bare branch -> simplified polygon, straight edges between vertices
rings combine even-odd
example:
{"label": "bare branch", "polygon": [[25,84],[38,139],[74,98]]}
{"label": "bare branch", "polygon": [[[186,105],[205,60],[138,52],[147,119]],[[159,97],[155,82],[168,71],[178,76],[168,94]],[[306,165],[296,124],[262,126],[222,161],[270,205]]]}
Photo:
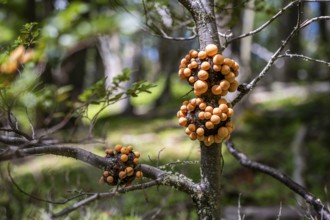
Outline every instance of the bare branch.
{"label": "bare branch", "polygon": [[282,213],[282,202],[280,202],[280,206],[278,215],[276,220],[280,220]]}
{"label": "bare branch", "polygon": [[[164,30],[159,27],[158,26],[158,31],[162,33],[161,34],[157,34],[142,27],[144,31],[154,36],[159,37],[165,39],[177,41],[186,41],[195,39],[197,37],[196,28],[197,27],[193,27],[192,30],[193,34],[191,36],[187,37],[173,37],[168,35]],[[147,28],[151,30],[153,29],[148,25],[146,23]]]}
{"label": "bare branch", "polygon": [[232,141],[226,141],[226,145],[228,150],[240,163],[243,166],[260,171],[276,179],[282,183],[293,191],[301,196],[308,203],[313,206],[316,212],[317,212],[321,219],[326,220],[330,220],[330,212],[326,206],[322,203],[320,199],[317,198],[303,187],[295,182],[290,178],[284,174],[273,168],[263,164],[248,159],[246,155],[241,152],[237,149],[235,147]]}
{"label": "bare branch", "polygon": [[102,169],[106,166],[112,163],[110,158],[101,157],[83,149],[75,146],[48,145],[50,146],[44,145],[45,146],[40,146],[29,148],[25,148],[21,149],[16,147],[5,153],[0,156],[0,161],[12,160],[12,159],[25,157],[33,155],[40,155],[50,154],[64,156],[74,158],[80,160],[93,166]]}
{"label": "bare branch", "polygon": [[[0,155],[0,161],[4,161],[13,159],[20,158],[32,155],[40,155],[50,154],[57,155],[74,158],[89,164],[100,169],[102,169],[106,166],[113,164],[115,159],[101,157],[83,149],[75,146],[49,145],[51,146],[40,146],[31,148],[27,148],[21,149],[17,147],[9,150]],[[160,169],[145,164],[141,164],[141,169],[145,177],[156,180],[157,178],[160,185],[172,186],[177,189],[188,194],[192,195],[196,190],[196,184],[182,174],[177,174],[160,170]]]}
{"label": "bare branch", "polygon": [[90,196],[74,204],[70,207],[66,208],[59,212],[54,214],[52,214],[52,218],[56,218],[60,217],[65,216],[73,211],[77,210],[79,208],[92,202],[97,200],[116,196],[118,193],[121,194],[132,191],[140,190],[148,188],[155,186],[159,184],[157,180],[153,180],[153,181],[121,188],[111,190],[110,192],[100,193],[81,193],[81,195],[90,195]]}
{"label": "bare branch", "polygon": [[329,68],[330,66],[330,62],[329,62],[322,60],[316,59],[300,54],[292,54],[288,52],[290,51],[286,51],[285,54],[280,55],[278,58],[288,57],[289,58],[300,58],[306,61],[310,61],[319,63],[327,65]]}
{"label": "bare branch", "polygon": [[[259,75],[254,78],[250,83],[241,88],[240,94],[232,101],[232,105],[234,106],[246,95],[253,89],[260,80],[261,79],[265,76],[270,69],[274,63],[280,56],[280,54],[289,42],[298,32],[300,30],[306,27],[312,23],[321,20],[329,20],[330,16],[320,16],[308,20],[302,23],[303,24],[297,23],[297,24],[293,29],[286,39],[286,40],[282,41],[281,45],[276,51],[263,69],[259,74]],[[298,10],[298,14],[300,14],[300,10]]]}
{"label": "bare branch", "polygon": [[306,27],[312,23],[317,21],[324,20],[330,20],[330,16],[317,16],[319,17],[315,17],[305,21],[300,25],[299,29],[302,29]]}
{"label": "bare branch", "polygon": [[[192,30],[193,34],[191,36],[187,37],[173,37],[168,35],[160,26],[160,25],[153,25],[148,24],[148,20],[152,22],[153,22],[153,20],[149,15],[149,10],[146,5],[144,0],[142,2],[144,11],[145,19],[145,25],[147,28],[142,27],[143,30],[148,33],[154,36],[159,37],[165,39],[177,41],[183,41],[192,40],[196,38],[197,37],[196,28],[197,27],[193,27]],[[194,21],[188,20],[187,22],[183,22],[182,24],[177,27],[173,27],[172,30],[179,29],[180,29],[187,26],[188,25]],[[160,33],[161,34],[154,33],[156,32],[152,30],[154,29],[158,29],[155,31]]]}
{"label": "bare branch", "polygon": [[247,94],[254,88],[260,79],[262,79],[266,74],[277,59],[280,54],[285,47],[294,35],[297,33],[298,27],[295,27],[291,33],[289,35],[285,41],[282,41],[282,43],[280,47],[278,49],[273,55],[261,72],[260,72],[258,76],[253,79],[250,83],[245,86],[245,87],[235,99],[231,102],[232,106],[234,106]]}
{"label": "bare branch", "polygon": [[11,131],[25,138],[30,141],[34,139],[33,138],[24,132],[18,129],[17,123],[17,119],[15,124],[13,120],[12,121],[12,117],[14,117],[11,112],[11,108],[9,106],[7,110],[7,115],[10,128],[13,130]]}
{"label": "bare branch", "polygon": [[[226,41],[226,45],[227,45],[233,41],[243,38],[248,37],[246,36],[251,36],[255,34],[260,32],[261,31],[269,25],[276,19],[282,15],[286,10],[296,5],[299,1],[300,0],[296,0],[291,2],[274,15],[274,16],[265,23],[258,28],[252,31],[243,34]],[[219,33],[220,36],[223,36],[223,34]],[[224,36],[229,37],[229,35],[226,35]]]}
{"label": "bare branch", "polygon": [[24,138],[18,137],[16,137],[5,135],[0,135],[0,143],[2,143],[10,145],[19,145],[24,144],[28,142],[29,141]]}
{"label": "bare branch", "polygon": [[[108,166],[113,163],[114,163],[114,159],[107,158],[98,156],[90,152],[75,146],[70,146],[53,145],[49,146],[41,146],[30,148],[26,148],[22,149],[17,147],[15,148],[11,148],[2,154],[0,156],[0,161],[10,160],[12,159],[24,157],[32,155],[40,155],[51,154],[65,156],[74,158],[89,164],[95,167],[102,169],[106,166]],[[130,191],[147,188],[156,185],[160,185],[171,186],[177,189],[190,195],[197,194],[197,185],[185,176],[183,174],[179,174],[163,171],[159,169],[145,164],[141,164],[140,167],[145,177],[150,178],[155,180],[145,184],[135,185],[129,187],[121,188],[117,191],[120,193],[124,193]],[[68,213],[79,207],[95,200],[100,197],[109,196],[109,194],[97,193],[99,194],[94,194],[90,197],[77,203],[72,207],[65,210],[55,215],[55,216],[59,215],[60,217],[64,213]],[[17,189],[26,195],[29,195],[16,184],[15,185]],[[33,198],[46,202],[51,202],[56,204],[60,202],[55,202],[41,199],[37,198]],[[14,183],[13,179],[11,178],[13,183]]]}
{"label": "bare branch", "polygon": [[190,160],[181,161],[177,160],[179,161],[170,162],[166,164],[159,166],[160,169],[164,169],[168,167],[172,168],[173,167],[180,165],[182,166],[183,165],[189,165],[201,163],[197,160],[190,161]]}
{"label": "bare branch", "polygon": [[70,113],[68,113],[63,119],[62,121],[55,125],[47,129],[42,133],[38,135],[40,139],[41,138],[47,136],[56,132],[62,128],[69,122],[72,117],[72,114]]}
{"label": "bare branch", "polygon": [[82,206],[89,204],[89,203],[94,201],[98,199],[99,198],[99,194],[97,193],[93,195],[74,204],[73,206],[66,208],[59,212],[51,215],[52,218],[56,218],[64,216],[76,210]]}
{"label": "bare branch", "polygon": [[[232,34],[226,35],[228,34],[219,33],[218,32],[219,36],[224,37],[226,38],[226,42],[224,46],[225,47],[232,42],[236,40],[250,36],[254,36],[253,35],[258,33],[267,27],[275,20],[281,16],[285,11],[298,4],[300,5],[300,6],[297,6],[300,8],[297,19],[300,24],[301,18],[302,9],[301,11],[301,3],[306,2],[322,2],[322,0],[296,0],[294,1],[293,1],[288,4],[280,10],[272,17],[266,22],[262,25],[256,29],[251,31],[247,33],[242,34],[236,37],[229,39],[228,38],[232,36]],[[324,16],[322,17],[326,17],[328,16]]]}

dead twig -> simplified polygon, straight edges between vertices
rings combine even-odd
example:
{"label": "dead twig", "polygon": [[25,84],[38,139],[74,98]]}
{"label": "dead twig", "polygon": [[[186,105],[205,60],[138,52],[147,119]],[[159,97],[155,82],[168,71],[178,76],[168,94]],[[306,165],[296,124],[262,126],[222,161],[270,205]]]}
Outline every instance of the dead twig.
{"label": "dead twig", "polygon": [[81,193],[84,195],[88,195],[90,196],[80,201],[73,204],[72,206],[68,207],[57,213],[52,214],[52,218],[57,218],[65,216],[73,211],[77,210],[79,208],[97,200],[116,196],[117,194],[121,194],[132,191],[140,190],[148,188],[155,186],[159,184],[158,180],[155,180],[144,183],[130,186],[127,187],[117,188],[116,188],[110,191],[111,192],[97,193],[90,193],[92,192],[86,193]]}
{"label": "dead twig", "polygon": [[322,60],[316,59],[300,54],[293,54],[288,52],[290,51],[286,51],[286,52],[278,57],[278,58],[282,58],[286,57],[291,58],[298,58],[302,59],[306,61],[310,61],[323,64],[328,66],[329,68],[330,66],[330,62],[329,62]]}
{"label": "dead twig", "polygon": [[[264,29],[268,26],[275,20],[279,17],[288,9],[296,5],[299,1],[300,0],[296,0],[291,2],[280,10],[275,15],[262,25],[256,29],[251,31],[247,33],[242,34],[236,37],[231,38],[231,39],[226,41],[226,43],[225,47],[233,41],[250,36],[254,35],[254,34],[258,33]],[[223,37],[223,35],[224,34],[219,33],[219,35]],[[231,37],[228,35],[224,35],[224,36],[229,37]]]}

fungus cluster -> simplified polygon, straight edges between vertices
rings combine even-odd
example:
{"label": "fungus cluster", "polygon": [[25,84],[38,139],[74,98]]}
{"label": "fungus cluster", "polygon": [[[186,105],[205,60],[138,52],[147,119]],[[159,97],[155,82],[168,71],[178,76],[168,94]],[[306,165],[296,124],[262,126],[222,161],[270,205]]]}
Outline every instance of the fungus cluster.
{"label": "fungus cluster", "polygon": [[194,92],[196,96],[200,97],[203,95],[207,95],[207,92],[211,92],[213,95],[220,96],[225,96],[228,92],[232,92],[236,91],[238,87],[238,83],[235,78],[238,76],[238,71],[239,67],[238,63],[233,60],[229,58],[224,58],[224,55],[218,54],[218,50],[217,46],[213,44],[206,45],[205,51],[201,51],[191,50],[181,61],[178,74],[181,79],[185,80],[194,87]]}
{"label": "fungus cluster", "polygon": [[201,51],[191,50],[181,61],[178,74],[180,78],[187,81],[194,89],[194,94],[198,97],[183,102],[181,107],[177,114],[179,121],[179,125],[186,127],[185,132],[192,140],[196,140],[203,141],[206,146],[210,146],[214,143],[219,143],[229,138],[234,128],[231,118],[234,112],[230,103],[223,98],[227,93],[236,91],[238,87],[238,83],[235,79],[238,75],[239,64],[230,58],[224,58],[223,55],[219,54],[217,46],[213,44],[206,45],[205,51]]}
{"label": "fungus cluster", "polygon": [[111,163],[111,165],[105,167],[103,173],[101,177],[100,182],[102,184],[106,183],[110,185],[130,185],[132,181],[136,178],[142,178],[143,176],[142,170],[140,171],[138,166],[140,154],[139,152],[133,151],[133,147],[131,146],[124,147],[124,146],[117,144],[114,149],[105,149],[106,156],[104,157],[113,159],[114,163]]}

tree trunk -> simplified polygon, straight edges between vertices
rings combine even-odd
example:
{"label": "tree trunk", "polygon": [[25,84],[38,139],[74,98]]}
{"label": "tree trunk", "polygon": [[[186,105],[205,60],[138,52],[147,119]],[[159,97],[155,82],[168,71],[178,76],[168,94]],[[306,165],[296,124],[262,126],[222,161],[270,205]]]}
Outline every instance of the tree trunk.
{"label": "tree trunk", "polygon": [[198,213],[199,219],[221,219],[221,202],[220,198],[221,192],[221,177],[222,169],[223,165],[222,160],[221,144],[214,144],[210,146],[205,146],[203,142],[200,143],[201,151],[201,181],[200,186],[203,193],[199,205],[197,202]]}
{"label": "tree trunk", "polygon": [[[201,192],[198,198],[193,198],[197,206],[199,219],[221,219],[221,203],[220,199],[221,189],[221,185],[222,161],[221,144],[213,144],[210,146],[206,146],[204,142],[200,142],[201,158],[201,180],[200,184]],[[204,49],[210,43],[216,44],[220,48],[219,40],[215,17],[214,10],[214,2],[210,0],[201,0],[197,1],[183,0],[179,0],[189,11],[191,13],[196,25],[197,31],[199,37],[200,49]],[[218,101],[214,95],[214,100],[208,100],[213,103],[206,103],[211,104]]]}

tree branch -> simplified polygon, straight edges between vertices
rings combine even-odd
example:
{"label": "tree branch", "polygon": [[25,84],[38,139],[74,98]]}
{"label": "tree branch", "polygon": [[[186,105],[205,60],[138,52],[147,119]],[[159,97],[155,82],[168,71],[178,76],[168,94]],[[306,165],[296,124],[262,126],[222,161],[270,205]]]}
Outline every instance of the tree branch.
{"label": "tree branch", "polygon": [[286,51],[286,52],[278,57],[278,58],[282,58],[286,57],[291,58],[300,58],[304,60],[309,61],[315,62],[327,65],[329,68],[330,66],[330,62],[329,62],[322,60],[316,59],[300,54],[292,54],[288,52],[290,51]]}
{"label": "tree branch", "polygon": [[[106,166],[113,164],[115,159],[108,158],[99,156],[92,153],[81,148],[74,146],[51,145],[49,146],[39,146],[31,148],[26,148],[22,149],[17,147],[12,147],[4,153],[0,155],[0,161],[12,160],[12,159],[25,157],[33,155],[43,155],[50,154],[68,157],[74,158],[84,162],[100,169],[102,169]],[[196,184],[182,174],[170,173],[151,166],[145,164],[141,164],[140,167],[145,177],[152,179],[157,180],[158,184],[161,185],[172,186],[180,191],[184,192],[190,195],[194,194],[196,191]]]}
{"label": "tree branch", "polygon": [[191,14],[195,22],[197,31],[197,34],[199,38],[200,48],[204,49],[206,45],[212,43],[217,45],[220,46],[219,42],[219,38],[217,34],[217,29],[215,19],[214,10],[214,6],[213,1],[209,1],[203,0],[199,1],[185,0],[178,0]]}
{"label": "tree branch", "polygon": [[83,149],[75,146],[55,145],[45,145],[29,148],[23,148],[23,149],[16,147],[10,147],[10,150],[0,156],[0,161],[13,160],[11,159],[21,158],[33,155],[43,155],[50,154],[68,157],[74,158],[89,164],[95,167],[102,169],[106,166],[112,163],[110,158],[101,157]]}
{"label": "tree branch", "polygon": [[143,173],[147,178],[156,179],[158,180],[158,185],[172,186],[179,190],[179,191],[184,192],[190,195],[196,194],[197,190],[197,185],[184,175],[183,174],[167,172],[151,166],[146,164],[141,164],[141,169]]}
{"label": "tree branch", "polygon": [[312,23],[317,21],[324,20],[330,20],[330,16],[317,16],[319,17],[315,17],[305,21],[300,25],[299,29],[302,29],[306,27]]}
{"label": "tree branch", "polygon": [[149,188],[160,184],[158,182],[157,180],[153,180],[153,181],[121,188],[111,190],[110,192],[100,193],[90,193],[84,192],[79,194],[82,195],[90,195],[90,196],[74,204],[70,207],[66,208],[61,211],[57,213],[52,214],[51,218],[56,218],[60,217],[65,216],[81,207],[90,203],[97,200],[105,198],[112,197],[116,196],[118,193],[122,194],[128,192],[138,190]]}
{"label": "tree branch", "polygon": [[19,145],[24,144],[28,142],[29,141],[24,138],[18,137],[9,136],[5,135],[0,135],[0,143],[2,143],[10,145]]}
{"label": "tree branch", "polygon": [[[279,11],[270,19],[265,23],[256,29],[247,33],[242,34],[229,40],[226,40],[226,44],[225,47],[233,41],[250,36],[251,36],[255,34],[260,32],[261,31],[269,25],[275,20],[279,17],[288,9],[296,5],[299,1],[300,0],[296,0],[289,3],[289,4],[284,7]],[[228,36],[221,33],[219,33],[220,36],[225,37],[227,38]]]}
{"label": "tree branch", "polygon": [[[292,38],[302,29],[306,27],[312,23],[321,20],[329,20],[330,16],[320,16],[307,20],[301,24],[297,23],[297,24],[288,36],[282,43],[281,45],[276,51],[263,69],[259,74],[257,77],[256,77],[249,83],[242,88],[238,96],[232,101],[232,105],[234,106],[246,95],[253,90],[253,89],[260,80],[261,79],[265,76],[272,66],[276,60],[280,57],[280,53],[281,53]],[[300,14],[300,10],[298,10],[298,14]],[[299,5],[298,6],[300,9]]]}
{"label": "tree branch", "polygon": [[[149,11],[152,11],[151,8],[147,8],[145,1],[143,0],[142,2],[145,18],[145,25],[150,31],[143,27],[141,28],[146,32],[151,34],[151,35],[165,39],[177,41],[186,41],[195,39],[197,37],[196,28],[197,27],[193,27],[192,30],[193,34],[191,36],[187,37],[173,37],[168,35],[162,27],[161,29],[161,25],[157,24],[153,24],[154,23],[152,18],[148,15],[150,14]],[[171,28],[172,30],[177,29],[181,29],[184,27],[188,27],[186,26],[193,22],[192,20],[187,21],[189,22],[185,22],[177,27]],[[158,15],[162,17],[161,13],[158,12]],[[152,24],[147,24],[150,22],[148,22],[149,20]],[[160,7],[158,7],[154,5],[154,7],[159,8]],[[153,4],[158,4],[156,3],[155,3]],[[152,9],[155,10],[154,8]],[[159,34],[156,33],[158,32]]]}
{"label": "tree branch", "polygon": [[246,155],[241,152],[237,149],[235,147],[232,141],[226,141],[226,145],[228,150],[240,163],[243,166],[260,171],[276,179],[282,183],[293,191],[298,194],[304,198],[306,202],[313,206],[319,217],[323,220],[330,220],[330,212],[327,208],[321,201],[321,200],[317,198],[303,187],[295,182],[290,178],[284,174],[273,168],[263,164],[248,159]]}
{"label": "tree branch", "polygon": [[[21,136],[30,141],[34,139],[29,135],[22,131],[17,128],[17,125],[16,126],[12,120],[12,116],[13,118],[14,116],[13,117],[11,113],[11,109],[12,108],[8,107],[7,111],[7,115],[10,128],[11,126],[12,132],[13,132]],[[15,122],[17,123],[17,121]]]}

